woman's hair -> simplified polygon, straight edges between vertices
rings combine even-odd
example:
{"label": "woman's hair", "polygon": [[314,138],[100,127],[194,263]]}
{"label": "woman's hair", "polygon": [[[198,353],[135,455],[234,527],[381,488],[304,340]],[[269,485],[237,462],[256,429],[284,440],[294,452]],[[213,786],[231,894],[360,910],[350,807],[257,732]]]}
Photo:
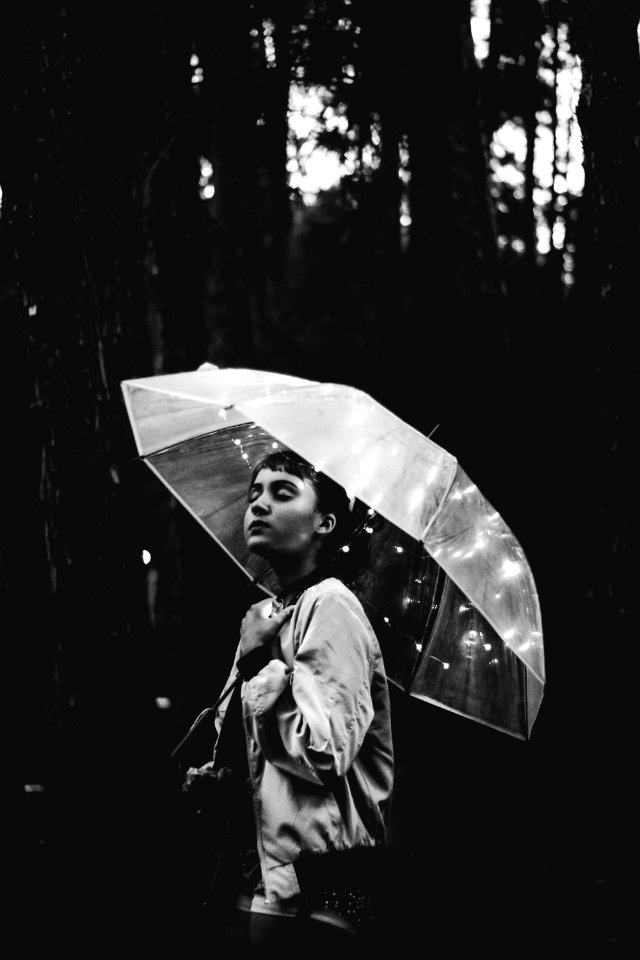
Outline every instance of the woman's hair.
{"label": "woman's hair", "polygon": [[266,456],[252,469],[250,488],[261,469],[284,471],[307,481],[313,486],[316,495],[318,510],[322,513],[333,513],[337,519],[334,529],[324,540],[319,557],[319,564],[327,569],[327,575],[335,576],[347,583],[352,583],[363,571],[369,560],[368,539],[364,527],[369,514],[366,505],[355,499],[351,502],[343,487],[321,472],[316,470],[309,462],[291,450],[281,450]]}

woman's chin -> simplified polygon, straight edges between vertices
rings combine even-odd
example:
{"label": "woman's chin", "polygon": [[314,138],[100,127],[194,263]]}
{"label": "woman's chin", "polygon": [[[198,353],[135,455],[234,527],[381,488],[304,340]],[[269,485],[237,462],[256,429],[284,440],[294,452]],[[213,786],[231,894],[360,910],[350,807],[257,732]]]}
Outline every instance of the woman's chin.
{"label": "woman's chin", "polygon": [[269,560],[271,553],[268,543],[266,543],[260,537],[254,536],[247,539],[247,547],[250,553],[258,555],[265,559]]}

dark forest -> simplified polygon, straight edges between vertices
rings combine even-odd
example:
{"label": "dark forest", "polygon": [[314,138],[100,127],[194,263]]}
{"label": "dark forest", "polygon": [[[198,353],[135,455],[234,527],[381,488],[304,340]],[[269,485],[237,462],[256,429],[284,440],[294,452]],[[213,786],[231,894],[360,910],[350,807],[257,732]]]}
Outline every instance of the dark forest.
{"label": "dark forest", "polygon": [[[251,593],[237,570],[138,460],[120,389],[121,380],[196,369],[202,363],[269,370],[360,388],[453,454],[514,530],[531,563],[541,601],[548,680],[538,719],[526,744],[393,691],[397,773],[385,896],[375,940],[384,953],[416,941],[439,957],[472,949],[615,954],[626,946],[625,874],[630,865],[629,645],[632,633],[630,461],[637,442],[636,284],[640,262],[640,59],[636,0],[456,0],[427,7],[399,0],[390,7],[357,0],[247,0],[231,3],[104,5],[26,0],[7,7],[0,37],[0,229],[4,460],[0,542],[11,875],[17,921],[27,942],[87,956],[87,933],[150,952],[214,949],[215,935],[200,907],[220,840],[217,822],[188,804],[170,750],[223,685]],[[333,181],[313,183],[319,157]]]}

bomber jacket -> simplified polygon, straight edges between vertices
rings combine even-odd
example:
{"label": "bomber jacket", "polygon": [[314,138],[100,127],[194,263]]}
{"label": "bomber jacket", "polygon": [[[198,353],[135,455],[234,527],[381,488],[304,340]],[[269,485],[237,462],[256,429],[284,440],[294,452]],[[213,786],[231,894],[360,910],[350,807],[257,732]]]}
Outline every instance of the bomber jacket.
{"label": "bomber jacket", "polygon": [[[316,855],[383,845],[393,783],[393,754],[387,681],[377,639],[358,599],[340,580],[330,577],[308,587],[297,600],[292,614],[262,659],[265,665],[241,684],[242,711],[258,851],[267,903],[299,894],[299,861]],[[220,706],[216,720],[218,732],[222,731],[227,704]],[[238,647],[231,675],[232,679],[241,667]],[[269,598],[264,601],[266,617],[274,604]]]}

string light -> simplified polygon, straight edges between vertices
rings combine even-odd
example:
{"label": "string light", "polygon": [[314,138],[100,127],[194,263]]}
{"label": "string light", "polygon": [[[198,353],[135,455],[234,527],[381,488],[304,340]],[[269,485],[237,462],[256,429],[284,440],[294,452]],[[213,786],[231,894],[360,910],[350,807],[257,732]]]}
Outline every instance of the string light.
{"label": "string light", "polygon": [[439,658],[435,656],[431,655],[431,659],[435,660],[441,663],[443,669],[448,670],[450,667],[450,663],[445,661],[443,661]]}
{"label": "string light", "polygon": [[142,560],[145,565],[149,564],[151,560],[151,555],[149,551],[143,548],[142,553]]}
{"label": "string light", "polygon": [[502,562],[501,571],[503,579],[508,579],[520,574],[522,570],[522,566],[520,562],[513,561],[507,558]]}

